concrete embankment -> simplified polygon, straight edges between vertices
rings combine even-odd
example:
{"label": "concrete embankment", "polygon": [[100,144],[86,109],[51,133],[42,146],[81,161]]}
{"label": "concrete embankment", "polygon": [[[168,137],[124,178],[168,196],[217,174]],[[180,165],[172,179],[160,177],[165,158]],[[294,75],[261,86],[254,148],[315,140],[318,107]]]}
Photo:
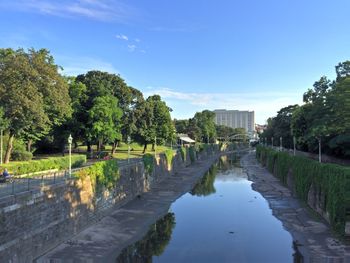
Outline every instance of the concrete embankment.
{"label": "concrete embankment", "polygon": [[36,260],[38,262],[114,262],[121,250],[144,236],[150,225],[167,212],[172,202],[184,194],[192,189],[195,184],[206,172],[219,156],[219,153],[201,160],[197,160],[195,164],[177,170],[175,174],[167,177],[155,184],[151,189],[110,214],[94,225],[86,229],[77,235]]}
{"label": "concrete embankment", "polygon": [[273,214],[281,221],[283,225],[292,235],[294,242],[294,246],[297,251],[295,257],[303,258],[303,262],[337,262],[341,263],[350,262],[350,246],[345,244],[336,238],[335,238],[330,229],[329,225],[314,212],[304,204],[294,197],[291,191],[280,183],[279,179],[275,177],[257,162],[255,157],[255,153],[250,153],[242,157],[241,164],[247,173],[249,178],[253,182],[252,186],[254,190],[262,194],[268,202]]}

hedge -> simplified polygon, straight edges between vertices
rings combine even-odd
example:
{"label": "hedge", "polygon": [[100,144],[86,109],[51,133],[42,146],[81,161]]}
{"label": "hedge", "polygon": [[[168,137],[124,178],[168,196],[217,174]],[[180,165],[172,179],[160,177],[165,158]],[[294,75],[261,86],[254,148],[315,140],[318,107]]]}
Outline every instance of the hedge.
{"label": "hedge", "polygon": [[[18,162],[11,162],[7,164],[3,164],[1,168],[7,168],[10,173],[16,175],[26,174],[35,172],[48,170],[53,169],[57,169],[61,170],[69,168],[69,156],[62,157],[49,157],[44,159],[28,161]],[[86,161],[86,155],[72,155],[72,168],[81,167]]]}
{"label": "hedge", "polygon": [[258,146],[256,152],[257,159],[264,165],[277,177],[286,185],[287,183],[287,178],[289,171],[293,175],[294,183],[294,191],[301,200],[307,202],[309,191],[312,185],[321,191],[325,196],[324,210],[327,212],[332,229],[340,235],[345,235],[345,223],[350,220],[346,214],[346,210],[350,208],[350,168],[334,164],[319,163],[317,161],[300,156],[292,156],[285,152],[277,152],[268,147]]}
{"label": "hedge", "polygon": [[97,162],[90,166],[84,169],[82,169],[74,173],[74,177],[83,178],[89,176],[91,180],[93,188],[97,193],[102,191],[104,188],[109,189],[113,188],[120,177],[118,163],[116,159],[110,160]]}
{"label": "hedge", "polygon": [[172,166],[172,162],[174,155],[175,151],[171,149],[166,149],[164,153],[166,157],[168,167],[171,168]]}
{"label": "hedge", "polygon": [[143,159],[145,171],[150,175],[153,171],[154,167],[154,160],[155,160],[153,155],[149,153],[147,153],[143,155]]}

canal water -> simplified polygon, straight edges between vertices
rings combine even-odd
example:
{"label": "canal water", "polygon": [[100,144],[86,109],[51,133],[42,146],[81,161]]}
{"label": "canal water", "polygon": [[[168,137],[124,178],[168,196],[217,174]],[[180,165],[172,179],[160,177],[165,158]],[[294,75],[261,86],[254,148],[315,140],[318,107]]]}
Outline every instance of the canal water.
{"label": "canal water", "polygon": [[251,188],[251,184],[246,175],[239,166],[239,161],[234,155],[222,157],[206,174],[196,185],[191,192],[184,195],[172,204],[169,213],[152,225],[144,238],[123,250],[116,260],[117,263],[160,262],[172,263],[185,262],[193,263],[200,262],[238,262],[267,263],[302,262],[297,251],[293,250],[293,241],[290,234],[284,229],[280,221],[275,218],[265,199]]}

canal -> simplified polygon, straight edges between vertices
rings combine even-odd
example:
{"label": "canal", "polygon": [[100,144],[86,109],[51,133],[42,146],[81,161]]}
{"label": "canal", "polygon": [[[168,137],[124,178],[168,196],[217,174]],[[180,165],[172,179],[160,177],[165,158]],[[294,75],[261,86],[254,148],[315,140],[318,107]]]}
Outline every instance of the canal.
{"label": "canal", "polygon": [[281,222],[273,216],[267,202],[259,193],[251,189],[251,182],[239,166],[239,159],[233,155],[221,157],[189,193],[184,195],[172,204],[167,214],[152,225],[144,238],[123,250],[115,262],[120,263],[153,262],[249,262],[268,262],[272,263],[297,262],[302,262],[298,252],[293,249],[293,241],[291,235],[283,227]]}

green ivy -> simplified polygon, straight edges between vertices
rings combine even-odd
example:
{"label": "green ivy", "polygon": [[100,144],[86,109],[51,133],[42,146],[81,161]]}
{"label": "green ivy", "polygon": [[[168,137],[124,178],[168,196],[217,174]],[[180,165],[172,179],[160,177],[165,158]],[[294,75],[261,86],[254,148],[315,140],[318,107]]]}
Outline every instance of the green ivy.
{"label": "green ivy", "polygon": [[[2,165],[2,168],[7,168],[11,174],[19,175],[42,171],[54,169],[64,170],[69,168],[69,156],[65,156],[63,157],[49,157],[44,159],[28,161],[18,162],[13,162],[6,164]],[[86,155],[71,155],[72,163],[72,167],[74,168],[82,166],[86,161]]]}
{"label": "green ivy", "polygon": [[79,178],[83,178],[89,176],[93,185],[95,192],[101,192],[101,190],[105,188],[110,190],[114,188],[116,183],[119,179],[120,175],[117,160],[113,159],[111,160],[96,162],[96,163],[84,169],[78,171],[73,175]]}
{"label": "green ivy", "polygon": [[[292,156],[284,152],[277,152],[268,147],[258,146],[256,152],[257,159],[271,171],[285,184],[286,184],[289,171],[293,174],[294,186],[294,190],[298,197],[305,202],[307,202],[309,191],[312,185],[325,196],[325,201],[323,209],[328,213],[329,217],[330,223],[334,231],[341,235],[345,235],[345,223],[350,220],[346,214],[347,209],[350,209],[350,168],[338,165],[321,163],[301,156]],[[272,168],[276,166],[276,170]]]}
{"label": "green ivy", "polygon": [[190,146],[189,149],[189,154],[191,162],[192,163],[194,163],[196,158],[195,149],[195,147],[194,146]]}
{"label": "green ivy", "polygon": [[171,168],[172,166],[172,162],[174,155],[175,151],[171,149],[166,149],[168,150],[165,150],[164,154],[165,154],[168,166],[169,167]]}
{"label": "green ivy", "polygon": [[186,147],[182,146],[181,145],[180,151],[181,157],[184,163],[185,161],[186,163],[186,154],[187,152]]}
{"label": "green ivy", "polygon": [[154,160],[155,160],[153,155],[149,153],[147,153],[143,155],[143,159],[145,170],[148,174],[151,174],[153,172],[154,166]]}

